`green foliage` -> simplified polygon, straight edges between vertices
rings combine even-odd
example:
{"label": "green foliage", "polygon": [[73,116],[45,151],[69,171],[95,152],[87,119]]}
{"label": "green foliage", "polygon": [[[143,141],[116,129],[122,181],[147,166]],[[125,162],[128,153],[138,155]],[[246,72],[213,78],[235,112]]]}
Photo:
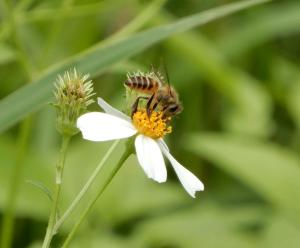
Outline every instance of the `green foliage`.
{"label": "green foliage", "polygon": [[269,201],[277,207],[281,208],[295,218],[300,214],[300,202],[293,199],[300,199],[300,193],[299,191],[300,183],[299,179],[300,175],[300,161],[296,154],[275,145],[261,142],[254,140],[248,140],[243,137],[236,138],[232,135],[228,136],[216,135],[197,135],[193,134],[189,143],[188,149],[212,161],[222,169],[236,177],[260,194],[264,199]]}
{"label": "green foliage", "polygon": [[[123,82],[127,71],[146,70],[152,64],[158,66],[162,57],[166,62],[171,83],[178,91],[184,106],[184,112],[172,121],[173,133],[169,135],[167,141],[173,155],[186,167],[198,176],[205,184],[205,191],[198,194],[196,199],[189,198],[171,169],[165,184],[158,184],[146,178],[134,155],[130,157],[117,174],[81,227],[70,247],[147,248],[188,247],[231,247],[243,248],[260,247],[264,248],[299,247],[300,219],[300,107],[299,16],[300,6],[297,1],[239,1],[229,4],[224,0],[201,1],[157,0],[151,2],[134,0],[124,1],[37,1],[25,0],[6,6],[4,0],[0,6],[0,96],[0,209],[2,218],[6,210],[7,197],[14,182],[14,165],[20,160],[20,187],[16,195],[16,221],[12,247],[40,247],[45,232],[51,204],[49,198],[53,191],[54,169],[58,154],[59,137],[55,130],[55,113],[48,104],[51,100],[57,74],[74,67],[83,74],[89,73],[94,82],[96,93],[114,106],[124,109]],[[71,143],[67,156],[61,202],[59,212],[63,213],[82,187],[93,170],[110,146],[111,142],[97,143],[85,141],[78,135]],[[53,247],[59,247],[88,201],[96,195],[102,183],[103,175],[99,175],[89,192],[55,238]],[[17,158],[21,133],[15,125],[29,115],[33,116],[22,158]],[[107,165],[115,163],[124,147],[120,146]],[[92,104],[89,111],[99,111],[97,104]]]}

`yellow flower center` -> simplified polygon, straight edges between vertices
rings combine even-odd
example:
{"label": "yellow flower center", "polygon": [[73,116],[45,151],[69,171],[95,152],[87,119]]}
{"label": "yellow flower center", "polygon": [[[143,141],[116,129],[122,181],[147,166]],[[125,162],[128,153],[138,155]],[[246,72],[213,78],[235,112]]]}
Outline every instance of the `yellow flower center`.
{"label": "yellow flower center", "polygon": [[140,133],[146,136],[150,137],[154,139],[162,138],[165,135],[172,132],[172,128],[171,126],[167,126],[166,122],[170,120],[170,118],[163,118],[163,114],[161,111],[157,112],[152,112],[152,113],[149,119],[148,116],[145,110],[135,112],[132,119],[134,125],[138,131]]}

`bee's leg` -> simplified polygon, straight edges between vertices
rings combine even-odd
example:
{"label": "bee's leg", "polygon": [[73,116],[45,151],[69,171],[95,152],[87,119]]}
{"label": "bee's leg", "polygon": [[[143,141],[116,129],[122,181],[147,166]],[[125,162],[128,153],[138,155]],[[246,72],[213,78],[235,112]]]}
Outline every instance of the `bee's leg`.
{"label": "bee's leg", "polygon": [[[155,110],[158,105],[161,101],[161,99],[157,99],[156,97],[157,102],[156,100],[151,108],[150,105],[151,107],[151,103],[150,100],[148,101],[147,106],[147,114],[150,119],[151,113],[152,115],[153,110]],[[152,98],[153,97],[151,100],[153,101],[154,96],[153,94]]]}
{"label": "bee's leg", "polygon": [[140,96],[138,97],[137,97],[133,105],[132,104],[131,118],[133,117],[134,113],[138,112],[137,111],[140,99],[144,99],[148,100],[149,99],[148,97]]}
{"label": "bee's leg", "polygon": [[154,108],[151,108],[151,105],[155,95],[155,92],[149,99],[147,103],[146,108],[148,118],[150,118],[152,112]]}
{"label": "bee's leg", "polygon": [[161,117],[166,118],[166,112],[168,108],[168,106],[166,106],[162,109],[163,115],[163,116]]}
{"label": "bee's leg", "polygon": [[157,102],[153,104],[152,110],[155,110],[157,106],[159,103],[160,102]]}

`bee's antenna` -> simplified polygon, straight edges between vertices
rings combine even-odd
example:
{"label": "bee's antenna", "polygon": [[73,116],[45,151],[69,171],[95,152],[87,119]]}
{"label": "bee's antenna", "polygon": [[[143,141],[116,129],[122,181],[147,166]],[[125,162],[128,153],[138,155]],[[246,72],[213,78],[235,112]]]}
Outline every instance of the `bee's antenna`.
{"label": "bee's antenna", "polygon": [[162,57],[161,61],[162,59],[163,66],[165,73],[166,79],[169,89],[169,93],[172,97],[173,95],[172,94],[170,82],[169,77],[168,71],[166,65],[165,61]]}

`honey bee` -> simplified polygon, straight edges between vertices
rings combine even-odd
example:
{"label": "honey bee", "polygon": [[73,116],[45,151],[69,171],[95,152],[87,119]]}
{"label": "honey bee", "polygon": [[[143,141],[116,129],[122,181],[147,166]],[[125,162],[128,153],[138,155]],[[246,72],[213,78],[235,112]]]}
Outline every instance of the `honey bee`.
{"label": "honey bee", "polygon": [[164,79],[159,72],[154,72],[153,70],[149,73],[145,74],[141,72],[132,75],[128,74],[127,79],[124,84],[131,89],[150,96],[138,96],[133,105],[131,115],[133,115],[137,111],[140,99],[147,99],[146,109],[148,117],[150,117],[152,112],[159,107],[159,110],[163,112],[163,117],[165,118],[172,117],[182,112],[183,108],[179,100],[178,94],[174,88],[170,86],[168,79],[166,85]]}

